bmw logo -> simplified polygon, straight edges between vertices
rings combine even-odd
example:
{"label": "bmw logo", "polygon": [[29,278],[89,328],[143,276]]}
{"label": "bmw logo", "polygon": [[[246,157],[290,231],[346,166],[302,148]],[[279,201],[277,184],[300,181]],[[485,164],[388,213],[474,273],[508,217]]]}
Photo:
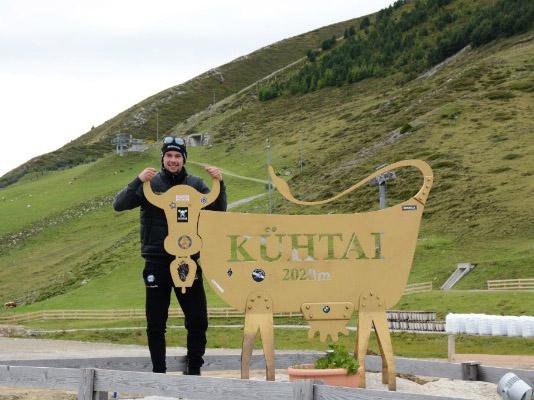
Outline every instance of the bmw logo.
{"label": "bmw logo", "polygon": [[323,310],[324,313],[329,313],[330,309],[331,308],[327,305],[325,305],[322,310]]}
{"label": "bmw logo", "polygon": [[257,268],[253,270],[252,275],[252,279],[257,282],[260,282],[264,280],[265,278],[265,272],[263,269]]}
{"label": "bmw logo", "polygon": [[155,279],[154,275],[148,275],[147,277],[147,281],[148,283],[152,283],[156,280]]}

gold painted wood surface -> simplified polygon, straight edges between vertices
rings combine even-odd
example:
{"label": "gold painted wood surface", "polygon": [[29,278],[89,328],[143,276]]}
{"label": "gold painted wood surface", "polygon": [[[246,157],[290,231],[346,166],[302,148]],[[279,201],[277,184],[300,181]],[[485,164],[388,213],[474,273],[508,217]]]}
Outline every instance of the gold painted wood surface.
{"label": "gold painted wood surface", "polygon": [[191,287],[196,276],[197,264],[190,256],[200,251],[203,242],[197,232],[197,227],[200,210],[216,200],[220,191],[220,183],[217,179],[213,179],[212,190],[207,194],[201,193],[189,185],[178,185],[174,186],[162,194],[154,194],[149,180],[143,183],[144,194],[148,201],[165,212],[168,228],[168,235],[165,239],[164,246],[166,252],[176,257],[171,263],[169,268],[175,287],[182,289],[185,294],[186,288]]}
{"label": "gold painted wood surface", "polygon": [[[433,180],[432,172],[427,164],[418,160],[408,160],[393,164],[376,172],[343,193],[347,192],[366,183],[379,174],[404,166],[414,166],[420,169],[424,176],[423,186],[415,196],[406,201],[383,210],[362,213],[318,215],[275,215],[232,213],[220,213],[202,210],[199,222],[199,233],[205,244],[201,254],[203,270],[215,292],[232,307],[243,311],[248,293],[260,290],[272,295],[274,312],[288,312],[299,311],[302,304],[320,302],[351,302],[357,305],[361,293],[369,288],[382,293],[385,307],[389,308],[396,304],[402,295],[411,267],[421,218],[425,202]],[[286,183],[282,185],[278,179],[275,183],[285,197],[298,202],[290,193]],[[256,270],[264,271],[264,280],[255,281],[253,275]],[[313,204],[325,203],[329,199]]]}

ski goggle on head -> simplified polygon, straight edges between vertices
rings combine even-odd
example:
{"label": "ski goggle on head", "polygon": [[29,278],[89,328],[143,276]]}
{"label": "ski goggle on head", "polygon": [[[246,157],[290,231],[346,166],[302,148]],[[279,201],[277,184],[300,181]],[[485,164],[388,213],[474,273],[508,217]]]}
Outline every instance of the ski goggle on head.
{"label": "ski goggle on head", "polygon": [[182,138],[178,137],[168,136],[163,138],[163,143],[166,145],[175,144],[179,146],[185,146],[185,142]]}

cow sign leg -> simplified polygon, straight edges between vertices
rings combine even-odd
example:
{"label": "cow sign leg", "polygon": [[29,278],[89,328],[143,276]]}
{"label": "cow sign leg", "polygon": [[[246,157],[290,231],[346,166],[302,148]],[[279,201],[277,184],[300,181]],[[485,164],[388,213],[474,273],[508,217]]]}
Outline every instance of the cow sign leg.
{"label": "cow sign leg", "polygon": [[252,354],[258,327],[255,321],[252,314],[246,313],[245,315],[244,332],[242,348],[241,361],[241,379],[249,379],[250,362]]}
{"label": "cow sign leg", "polygon": [[264,353],[266,364],[266,378],[271,381],[275,379],[274,348],[273,316],[272,307],[272,301],[270,297],[264,294],[255,293],[250,295],[247,300],[246,307],[241,363],[241,379],[249,379],[250,361],[255,341],[256,334],[259,328],[263,346]]}
{"label": "cow sign leg", "polygon": [[[384,351],[380,340],[379,339],[377,334],[377,341],[382,361],[382,383],[384,384],[388,384],[388,377],[387,373],[388,369],[387,361],[385,357]],[[378,332],[378,330],[375,325],[375,332]]]}
{"label": "cow sign leg", "polygon": [[365,373],[365,359],[368,347],[369,342],[369,338],[371,331],[371,326],[372,320],[369,314],[364,311],[360,311],[358,317],[357,336],[357,340],[355,352],[357,356],[359,364],[358,373],[360,376],[360,388],[366,388]]}
{"label": "cow sign leg", "polygon": [[396,391],[396,371],[391,339],[385,312],[377,312],[374,317],[374,323],[382,357],[382,363],[383,383],[388,383],[388,389],[392,391]]}
{"label": "cow sign leg", "polygon": [[273,318],[273,314],[271,313],[269,314],[263,314],[262,319],[260,323],[260,332],[263,348],[266,365],[266,380],[271,381],[275,381],[275,373],[274,350],[274,335]]}

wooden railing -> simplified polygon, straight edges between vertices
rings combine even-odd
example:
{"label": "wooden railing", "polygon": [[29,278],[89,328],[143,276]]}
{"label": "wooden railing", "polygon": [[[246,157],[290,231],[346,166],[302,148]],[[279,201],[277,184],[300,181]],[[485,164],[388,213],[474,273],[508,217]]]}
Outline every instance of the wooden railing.
{"label": "wooden railing", "polygon": [[490,290],[534,290],[534,278],[526,278],[524,279],[516,279],[494,280],[487,280],[487,289]]}
{"label": "wooden railing", "polygon": [[[31,388],[41,388],[78,391],[78,399],[89,400],[100,400],[107,399],[107,392],[115,391],[123,394],[156,395],[200,400],[214,398],[222,400],[265,400],[269,399],[306,400],[339,400],[352,399],[369,400],[373,399],[426,400],[458,400],[455,398],[362,389],[355,389],[326,386],[313,381],[275,382],[255,381],[223,378],[157,374],[146,372],[150,367],[150,359],[147,357],[91,359],[26,360],[1,361],[4,365],[0,365],[0,386]],[[513,372],[528,383],[534,379],[534,371],[491,367],[479,365],[468,365],[473,368],[466,369],[465,365],[444,362],[403,358],[396,358],[397,373],[439,377],[452,379],[477,380],[495,383],[507,372]],[[205,356],[204,370],[238,370],[240,365],[240,355],[224,355],[222,356]],[[311,362],[321,355],[317,353],[305,353],[303,354],[281,354],[276,356],[276,368],[282,368],[303,362]],[[366,356],[366,370],[370,372],[381,372],[381,359],[377,356]],[[265,367],[262,356],[254,355],[252,361],[255,370]],[[184,367],[184,357],[172,357],[172,364]]]}
{"label": "wooden railing", "polygon": [[[7,322],[15,323],[36,320],[106,320],[121,319],[126,320],[145,319],[145,313],[144,309],[116,309],[112,310],[56,310],[40,311],[0,316],[0,322]],[[436,313],[425,311],[398,311],[392,310],[387,312],[388,320],[393,321],[419,322],[436,321]],[[208,318],[240,318],[245,317],[243,313],[232,308],[208,308]],[[302,317],[302,314],[297,312],[289,312],[285,313],[275,313],[273,317]],[[183,317],[182,309],[169,309],[169,317]]]}
{"label": "wooden railing", "polygon": [[[145,311],[142,309],[119,310],[56,310],[32,312],[21,314],[14,314],[6,316],[0,316],[0,323],[10,323],[15,324],[35,320],[138,320],[145,320]],[[388,325],[390,329],[401,331],[419,331],[442,332],[446,329],[443,321],[436,321],[436,312],[422,311],[399,311],[391,310],[387,312]],[[237,310],[230,308],[208,308],[208,314],[209,318],[243,318],[244,314]],[[273,315],[275,318],[286,317],[302,317],[302,313],[278,313]],[[183,317],[182,309],[169,309],[169,316],[178,318]]]}
{"label": "wooden railing", "polygon": [[[112,310],[47,310],[0,316],[0,322],[13,323],[35,320],[111,320],[115,319],[120,320],[134,320],[138,319],[145,320],[145,309],[114,309]],[[232,308],[208,308],[208,318],[220,318],[243,317],[243,313]],[[169,317],[183,318],[184,314],[180,308],[171,308],[169,311]],[[276,313],[274,317],[302,317],[301,313],[288,312],[286,313]]]}
{"label": "wooden railing", "polygon": [[432,282],[423,282],[425,283],[420,283],[410,284],[406,285],[406,286],[403,293],[404,295],[408,294],[419,293],[423,292],[432,291]]}

